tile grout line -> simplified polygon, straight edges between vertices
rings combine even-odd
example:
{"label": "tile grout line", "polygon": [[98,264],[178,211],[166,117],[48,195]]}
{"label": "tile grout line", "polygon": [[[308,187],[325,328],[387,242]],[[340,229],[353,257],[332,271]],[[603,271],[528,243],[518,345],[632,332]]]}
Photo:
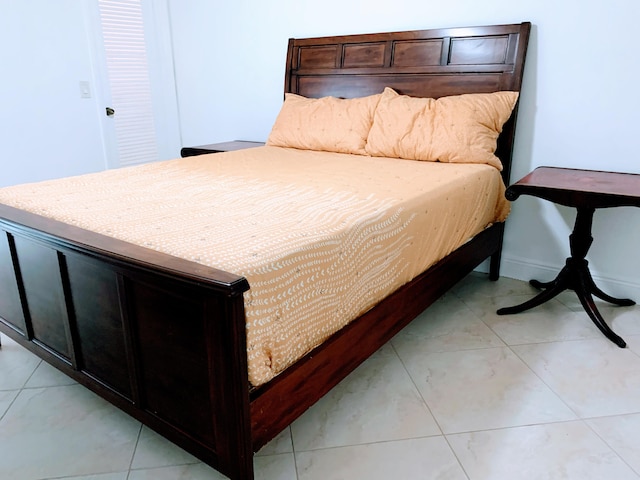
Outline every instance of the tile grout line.
{"label": "tile grout line", "polygon": [[[581,419],[584,425],[596,435],[621,461],[623,463],[629,467],[631,471],[632,471],[640,476],[640,472],[636,471],[618,452],[614,447],[591,426],[587,420],[592,418],[588,418],[586,419]],[[623,416],[625,415],[614,415],[610,417],[616,417]],[[633,414],[625,414],[628,415],[637,415],[637,413]],[[605,417],[593,417],[596,418],[607,418]]]}
{"label": "tile grout line", "polygon": [[142,423],[140,423],[140,427],[139,428],[138,433],[129,464],[127,471],[127,473],[126,480],[129,480],[132,470],[132,465],[135,458],[135,456],[140,440],[143,427]]}
{"label": "tile grout line", "polygon": [[[17,391],[17,393],[13,399],[9,404],[4,413],[0,417],[0,421],[2,421],[8,413],[18,398],[25,388],[26,385],[34,374],[43,361],[44,360],[40,360],[31,373],[24,382],[21,387],[15,390],[7,390],[10,391]],[[2,351],[2,344],[0,344],[0,355]],[[4,345],[6,350],[6,337]]]}

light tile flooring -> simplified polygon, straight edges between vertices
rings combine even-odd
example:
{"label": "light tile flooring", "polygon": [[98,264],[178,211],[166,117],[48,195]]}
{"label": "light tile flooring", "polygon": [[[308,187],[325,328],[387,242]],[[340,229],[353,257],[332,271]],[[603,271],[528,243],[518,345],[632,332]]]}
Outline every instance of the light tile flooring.
{"label": "light tile flooring", "polygon": [[[640,479],[640,307],[617,308],[601,304],[601,310],[615,330],[628,341],[629,349],[620,349],[604,338],[587,317],[572,292],[565,292],[552,302],[520,315],[498,317],[495,309],[519,303],[536,293],[527,283],[504,278],[490,283],[483,274],[472,274],[422,315],[255,456],[256,478],[272,480],[440,479],[445,480]],[[89,480],[216,480],[224,477],[45,364],[4,336],[0,355],[0,480],[60,479]]]}

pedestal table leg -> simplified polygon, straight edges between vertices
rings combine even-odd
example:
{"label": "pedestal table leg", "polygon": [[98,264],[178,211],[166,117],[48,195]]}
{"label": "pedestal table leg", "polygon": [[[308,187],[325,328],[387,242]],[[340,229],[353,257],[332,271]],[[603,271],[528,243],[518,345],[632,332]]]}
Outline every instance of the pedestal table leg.
{"label": "pedestal table leg", "polygon": [[518,313],[535,307],[550,300],[566,289],[574,290],[586,312],[594,323],[606,337],[622,348],[626,346],[625,341],[611,330],[598,310],[593,299],[593,295],[605,301],[621,306],[630,306],[636,303],[630,299],[619,299],[606,294],[596,286],[590,273],[586,256],[593,240],[591,232],[594,208],[578,207],[576,220],[573,231],[569,238],[570,242],[571,257],[568,258],[565,266],[554,280],[547,282],[542,282],[535,280],[530,281],[531,285],[542,290],[537,296],[519,305],[499,309],[496,314],[501,315]]}

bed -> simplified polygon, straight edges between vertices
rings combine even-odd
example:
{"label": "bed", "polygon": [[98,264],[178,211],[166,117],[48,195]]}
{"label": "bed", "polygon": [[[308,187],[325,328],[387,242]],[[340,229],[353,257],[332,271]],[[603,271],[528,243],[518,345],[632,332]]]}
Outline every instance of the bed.
{"label": "bed", "polygon": [[[245,275],[145,245],[11,205],[0,203],[0,331],[131,415],[233,479],[253,479],[253,453],[267,443],[441,295],[482,262],[489,258],[490,279],[498,278],[505,216],[483,228],[431,266],[384,292],[384,299],[368,300],[357,309],[357,318],[326,334],[322,342],[267,377],[251,376],[250,353],[254,343],[247,327],[255,306],[247,301],[252,283]],[[375,97],[378,112],[383,98],[434,102],[463,94],[492,95],[520,91],[530,23],[507,25],[343,36],[289,40],[285,77],[285,106],[289,100],[311,101],[329,98],[351,100]],[[207,170],[230,162],[245,169],[264,161],[251,157],[274,153],[286,157],[293,149],[274,140],[265,148],[179,160]],[[517,113],[516,95],[497,142],[502,189],[508,181]],[[394,161],[384,143],[393,136],[383,129],[379,149],[372,157],[377,170]],[[320,152],[303,152],[309,162],[346,165],[346,154],[337,151],[330,160]],[[428,168],[452,170],[460,166],[437,162]],[[394,159],[407,167],[414,160]],[[497,170],[484,164],[477,169]]]}

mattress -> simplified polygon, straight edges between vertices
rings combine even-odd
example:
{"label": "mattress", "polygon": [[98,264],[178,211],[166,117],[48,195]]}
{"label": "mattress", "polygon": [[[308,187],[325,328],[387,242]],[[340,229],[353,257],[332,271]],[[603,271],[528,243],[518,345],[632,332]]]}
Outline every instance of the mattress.
{"label": "mattress", "polygon": [[245,150],[191,157],[0,189],[1,203],[245,277],[251,286],[244,296],[247,330],[249,381],[254,387],[264,384],[345,325],[494,222],[505,220],[509,211],[500,174],[494,167],[478,164],[449,164],[291,149],[267,146]]}

